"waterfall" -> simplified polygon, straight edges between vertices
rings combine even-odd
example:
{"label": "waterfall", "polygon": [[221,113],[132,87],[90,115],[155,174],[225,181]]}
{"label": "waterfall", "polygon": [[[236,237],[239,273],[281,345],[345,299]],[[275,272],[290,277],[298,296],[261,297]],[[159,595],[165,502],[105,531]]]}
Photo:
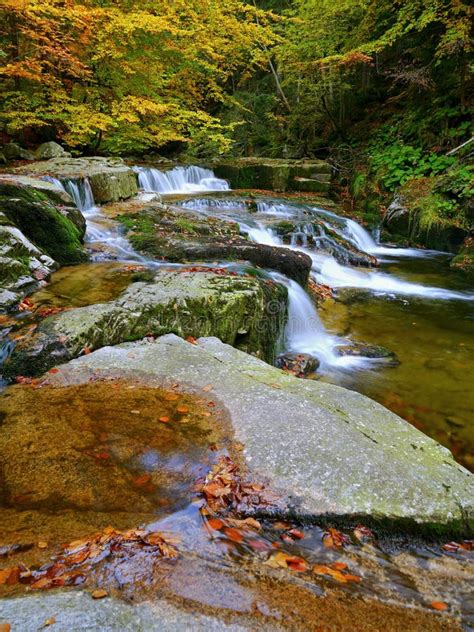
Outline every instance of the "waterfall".
{"label": "waterfall", "polygon": [[261,244],[280,247],[284,246],[283,242],[279,236],[273,231],[262,224],[258,222],[254,227],[240,222],[240,227],[241,231],[247,234],[251,241]]}
{"label": "waterfall", "polygon": [[175,194],[206,191],[225,191],[229,190],[229,184],[223,179],[216,178],[212,170],[194,166],[178,167],[164,172],[157,169],[145,167],[134,167],[134,171],[138,174],[138,180],[140,188],[146,192],[156,192],[164,194]]}
{"label": "waterfall", "polygon": [[123,228],[115,222],[105,217],[95,202],[92,189],[88,178],[59,180],[46,175],[43,179],[53,184],[70,195],[78,208],[83,214],[86,220],[85,244],[92,247],[103,245],[107,248],[105,253],[99,250],[92,255],[92,260],[110,259],[112,257],[121,260],[148,264],[149,261],[137,253],[125,237]]}

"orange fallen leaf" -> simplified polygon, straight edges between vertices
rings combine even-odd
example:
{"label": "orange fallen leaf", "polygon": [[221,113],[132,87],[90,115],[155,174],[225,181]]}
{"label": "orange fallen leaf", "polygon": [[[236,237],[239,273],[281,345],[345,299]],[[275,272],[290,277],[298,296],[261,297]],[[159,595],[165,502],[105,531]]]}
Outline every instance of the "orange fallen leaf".
{"label": "orange fallen leaf", "polygon": [[176,409],[178,413],[185,414],[189,413],[190,411],[188,407],[186,406],[178,406]]}
{"label": "orange fallen leaf", "polygon": [[42,549],[46,549],[48,547],[48,543],[45,541],[39,541],[37,544],[38,548]]}
{"label": "orange fallen leaf", "polygon": [[237,529],[230,527],[228,527],[223,530],[225,534],[231,541],[237,542],[241,542],[245,539],[244,538],[241,532]]}
{"label": "orange fallen leaf", "polygon": [[268,566],[275,568],[287,568],[296,572],[303,572],[308,569],[308,565],[306,561],[302,558],[294,556],[289,555],[282,551],[279,551],[273,555],[264,563]]}
{"label": "orange fallen leaf", "polygon": [[208,525],[211,529],[218,530],[222,529],[224,525],[223,521],[217,518],[210,518],[207,522]]}
{"label": "orange fallen leaf", "polygon": [[303,532],[297,529],[292,529],[288,531],[288,534],[294,538],[295,539],[302,539],[305,537]]}
{"label": "orange fallen leaf", "polygon": [[18,582],[20,576],[20,572],[21,572],[19,567],[11,567],[4,569],[0,570],[0,585],[12,585]]}
{"label": "orange fallen leaf", "polygon": [[56,618],[54,617],[50,617],[52,618],[49,618],[44,622],[43,627],[47,627],[56,623]]}
{"label": "orange fallen leaf", "polygon": [[51,368],[48,372],[48,373],[53,374],[55,374],[59,372],[59,369],[54,367],[55,368]]}
{"label": "orange fallen leaf", "polygon": [[143,486],[150,482],[151,478],[151,474],[144,474],[134,479],[133,483],[138,486]]}
{"label": "orange fallen leaf", "polygon": [[10,632],[11,629],[11,625],[8,623],[0,623],[0,632]]}
{"label": "orange fallen leaf", "polygon": [[167,416],[161,416],[159,419],[160,422],[164,423],[168,423],[170,420],[171,419]]}
{"label": "orange fallen leaf", "polygon": [[83,355],[87,355],[91,353],[91,348],[87,346],[86,346],[82,349],[82,353]]}
{"label": "orange fallen leaf", "polygon": [[179,399],[179,395],[176,393],[167,393],[164,397],[165,400],[168,401],[174,401],[178,399]]}
{"label": "orange fallen leaf", "polygon": [[346,570],[348,567],[349,566],[345,563],[341,562],[334,562],[330,564],[330,567],[336,570]]}
{"label": "orange fallen leaf", "polygon": [[95,599],[100,599],[104,598],[108,596],[108,592],[106,590],[102,589],[95,589],[91,594],[92,598]]}
{"label": "orange fallen leaf", "polygon": [[198,344],[196,338],[195,338],[191,336],[187,336],[185,340],[190,343],[194,345],[196,345]]}
{"label": "orange fallen leaf", "polygon": [[440,611],[447,611],[448,609],[448,604],[444,603],[446,602],[436,601],[434,601],[430,604],[433,609]]}

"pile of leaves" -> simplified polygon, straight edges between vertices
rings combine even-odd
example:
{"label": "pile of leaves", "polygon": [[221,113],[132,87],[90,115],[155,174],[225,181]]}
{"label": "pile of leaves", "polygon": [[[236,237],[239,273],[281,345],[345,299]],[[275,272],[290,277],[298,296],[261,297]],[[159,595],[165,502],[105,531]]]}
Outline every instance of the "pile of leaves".
{"label": "pile of leaves", "polygon": [[262,484],[244,480],[238,465],[234,463],[230,457],[226,456],[221,458],[209,473],[204,481],[197,484],[196,490],[202,494],[209,509],[215,513],[234,511],[240,514],[248,514],[265,507],[274,506],[279,498]]}
{"label": "pile of leaves", "polygon": [[126,555],[130,557],[145,549],[151,554],[159,558],[174,559],[179,556],[175,546],[179,541],[176,537],[140,529],[133,529],[123,532],[115,530],[110,526],[88,538],[74,541],[63,546],[62,552],[52,558],[53,561],[35,570],[30,569],[22,564],[0,570],[0,585],[13,585],[18,583],[28,585],[33,589],[48,589],[61,586],[73,586],[82,584],[86,581],[88,572],[94,566],[113,555]]}
{"label": "pile of leaves", "polygon": [[334,294],[333,290],[330,286],[323,284],[318,283],[310,278],[308,281],[308,288],[311,294],[319,300],[321,301],[333,298]]}

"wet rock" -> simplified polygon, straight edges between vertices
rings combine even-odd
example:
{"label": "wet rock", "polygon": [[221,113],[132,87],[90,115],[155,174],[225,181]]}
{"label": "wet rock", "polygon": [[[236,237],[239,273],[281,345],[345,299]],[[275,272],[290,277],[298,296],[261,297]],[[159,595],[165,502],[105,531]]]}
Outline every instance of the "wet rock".
{"label": "wet rock", "polygon": [[6,309],[18,303],[22,297],[31,292],[61,264],[75,263],[88,259],[81,243],[85,230],[85,219],[73,204],[70,197],[50,183],[28,177],[12,175],[0,175],[0,308]]}
{"label": "wet rock", "polygon": [[[192,499],[197,467],[211,456],[210,444],[222,437],[217,425],[211,429],[207,402],[136,383],[96,382],[80,386],[36,389],[20,385],[11,388],[0,401],[0,456],[2,464],[2,476],[0,482],[0,506],[26,510],[54,511],[72,509],[76,511],[154,513],[161,507],[182,508]],[[177,411],[177,404],[190,413],[185,416]],[[172,430],[166,424],[159,421],[160,417],[167,418]]]}
{"label": "wet rock", "polygon": [[18,160],[24,160],[33,161],[37,159],[34,153],[21,147],[21,146],[15,143],[11,142],[6,145],[2,148],[2,152],[6,159],[11,161]]}
{"label": "wet rock", "polygon": [[135,196],[138,192],[136,175],[131,168],[125,165],[122,159],[118,158],[92,157],[83,157],[79,158],[53,158],[46,161],[38,162],[33,165],[27,165],[15,170],[19,173],[40,176],[48,175],[61,180],[88,178],[93,192],[95,202],[99,203],[114,202]]}
{"label": "wet rock", "polygon": [[286,353],[279,356],[276,362],[276,366],[288,372],[293,374],[297,377],[306,377],[311,374],[315,373],[319,366],[319,360],[309,354],[301,353]]}
{"label": "wet rock", "polygon": [[155,205],[144,209],[137,214],[130,216],[126,215],[118,218],[130,231],[128,236],[134,248],[147,255],[173,262],[235,260],[248,261],[257,266],[278,271],[303,285],[307,283],[312,263],[311,258],[304,253],[251,242],[240,235],[239,224],[213,217],[207,217],[188,211],[174,210],[162,205]]}
{"label": "wet rock", "polygon": [[337,354],[341,356],[356,356],[384,360],[396,367],[400,363],[395,353],[382,346],[355,342],[351,342],[346,344],[337,346],[336,349]]}
{"label": "wet rock", "polygon": [[300,380],[212,338],[201,339],[196,346],[170,334],[150,343],[141,342],[105,348],[71,362],[47,380],[52,384],[83,383],[98,371],[102,375],[153,376],[164,381],[183,383],[191,392],[212,384],[212,398],[227,409],[237,440],[243,442],[246,463],[256,481],[268,479],[286,498],[297,515],[311,517],[327,515],[378,519],[388,523],[412,522],[423,526],[442,525],[461,530],[474,523],[474,476],[455,462],[449,451],[379,404],[360,394],[332,385],[310,380]]}
{"label": "wet rock", "polygon": [[171,332],[183,336],[215,335],[224,341],[273,362],[276,342],[282,333],[287,318],[287,289],[281,285],[251,277],[232,275],[223,270],[219,273],[194,271],[159,272],[152,283],[133,283],[114,301],[79,308],[56,314],[42,321],[36,330],[25,334],[4,366],[4,376],[37,375],[84,352],[130,340],[137,340],[149,335],[156,336]]}
{"label": "wet rock", "polygon": [[17,228],[40,249],[61,264],[76,263],[83,261],[87,258],[82,246],[82,241],[85,231],[85,219],[72,202],[71,198],[65,193],[50,183],[37,179],[6,175],[1,175],[0,180],[0,210],[8,219]]}
{"label": "wet rock", "polygon": [[41,144],[36,150],[35,155],[38,160],[48,160],[54,158],[72,157],[69,152],[65,151],[63,147],[54,141],[50,141]]}
{"label": "wet rock", "polygon": [[458,254],[451,260],[450,265],[451,268],[464,271],[465,272],[474,273],[474,232],[471,232],[470,236],[465,239]]}

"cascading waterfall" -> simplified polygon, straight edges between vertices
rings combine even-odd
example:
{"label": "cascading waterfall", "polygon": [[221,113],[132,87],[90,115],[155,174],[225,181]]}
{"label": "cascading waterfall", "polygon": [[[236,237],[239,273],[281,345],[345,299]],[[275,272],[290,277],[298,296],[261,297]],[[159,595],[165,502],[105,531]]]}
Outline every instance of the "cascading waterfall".
{"label": "cascading waterfall", "polygon": [[134,170],[138,175],[138,180],[140,188],[146,192],[155,192],[163,194],[175,194],[208,191],[229,191],[229,186],[228,182],[222,179],[216,178],[212,170],[195,166],[179,167],[164,172],[154,168],[136,166]]}
{"label": "cascading waterfall", "polygon": [[123,234],[120,226],[103,216],[100,209],[95,203],[92,189],[88,178],[59,180],[46,175],[45,179],[70,195],[78,208],[83,214],[86,220],[86,227],[85,244],[91,246],[104,244],[108,254],[101,253],[93,254],[92,260],[96,260],[113,257],[122,260],[148,264],[149,262],[135,251]]}

